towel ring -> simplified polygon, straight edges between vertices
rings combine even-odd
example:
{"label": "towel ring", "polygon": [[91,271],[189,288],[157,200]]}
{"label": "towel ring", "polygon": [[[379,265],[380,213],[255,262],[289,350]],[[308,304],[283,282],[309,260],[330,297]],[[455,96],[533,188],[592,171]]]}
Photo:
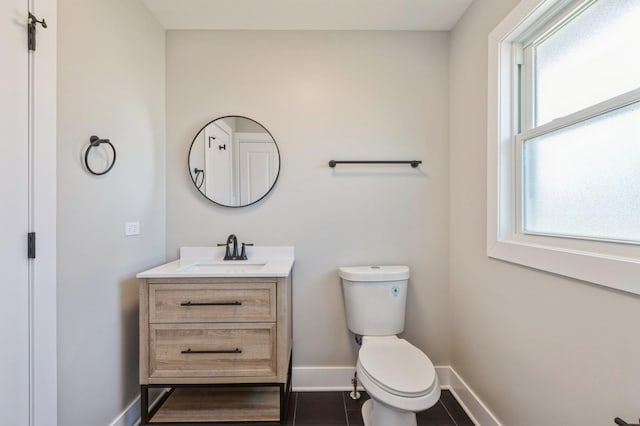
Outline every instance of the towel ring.
{"label": "towel ring", "polygon": [[[116,159],[116,150],[114,146],[109,139],[102,139],[94,135],[90,137],[90,146],[86,149],[84,157],[84,161],[86,169],[92,174],[97,176],[106,174],[112,169],[115,163]],[[97,172],[92,169],[89,165],[89,161],[88,160],[91,149],[99,146],[103,143],[109,145],[113,153],[113,158],[110,164],[105,170],[101,172]]]}

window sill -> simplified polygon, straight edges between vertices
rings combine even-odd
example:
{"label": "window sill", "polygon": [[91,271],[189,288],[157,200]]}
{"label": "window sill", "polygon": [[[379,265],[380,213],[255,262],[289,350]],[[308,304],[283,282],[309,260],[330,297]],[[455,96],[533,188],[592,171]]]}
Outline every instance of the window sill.
{"label": "window sill", "polygon": [[640,295],[640,259],[606,254],[582,251],[553,246],[548,246],[519,240],[495,240],[487,246],[487,253],[489,257],[585,281],[634,294]]}

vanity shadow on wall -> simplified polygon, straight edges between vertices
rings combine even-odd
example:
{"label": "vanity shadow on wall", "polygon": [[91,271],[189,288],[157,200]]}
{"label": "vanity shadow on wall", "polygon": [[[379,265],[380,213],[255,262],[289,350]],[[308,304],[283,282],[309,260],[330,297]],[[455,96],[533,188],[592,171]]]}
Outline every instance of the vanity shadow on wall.
{"label": "vanity shadow on wall", "polygon": [[273,188],[279,175],[280,167],[280,156],[278,147],[271,133],[257,121],[243,116],[224,116],[210,121],[201,128],[193,139],[188,155],[188,170],[194,185],[203,196],[213,203],[227,207],[241,207],[253,204],[264,198]]}

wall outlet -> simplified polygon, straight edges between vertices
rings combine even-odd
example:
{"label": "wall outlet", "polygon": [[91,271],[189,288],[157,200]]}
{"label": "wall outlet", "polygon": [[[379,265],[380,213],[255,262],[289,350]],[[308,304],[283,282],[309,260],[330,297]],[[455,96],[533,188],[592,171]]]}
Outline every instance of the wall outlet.
{"label": "wall outlet", "polygon": [[140,226],[139,222],[126,222],[125,225],[125,236],[139,235],[140,233]]}

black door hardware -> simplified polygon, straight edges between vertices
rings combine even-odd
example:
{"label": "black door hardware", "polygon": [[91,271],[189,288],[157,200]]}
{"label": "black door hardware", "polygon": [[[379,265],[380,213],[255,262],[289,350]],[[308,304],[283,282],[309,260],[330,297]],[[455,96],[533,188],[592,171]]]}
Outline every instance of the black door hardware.
{"label": "black door hardware", "polygon": [[36,257],[36,233],[34,232],[30,232],[27,234],[28,238],[28,248],[27,246],[28,252],[28,258],[31,259],[35,259]]}
{"label": "black door hardware", "polygon": [[210,136],[209,139],[209,148],[211,148],[211,141],[216,139],[216,137],[214,136]]}
{"label": "black door hardware", "polygon": [[28,49],[32,51],[36,51],[36,24],[41,24],[42,28],[47,28],[47,25],[45,19],[39,20],[33,14],[29,12],[28,19]]}
{"label": "black door hardware", "polygon": [[220,150],[226,150],[226,144],[222,145],[219,145],[218,148]]}

